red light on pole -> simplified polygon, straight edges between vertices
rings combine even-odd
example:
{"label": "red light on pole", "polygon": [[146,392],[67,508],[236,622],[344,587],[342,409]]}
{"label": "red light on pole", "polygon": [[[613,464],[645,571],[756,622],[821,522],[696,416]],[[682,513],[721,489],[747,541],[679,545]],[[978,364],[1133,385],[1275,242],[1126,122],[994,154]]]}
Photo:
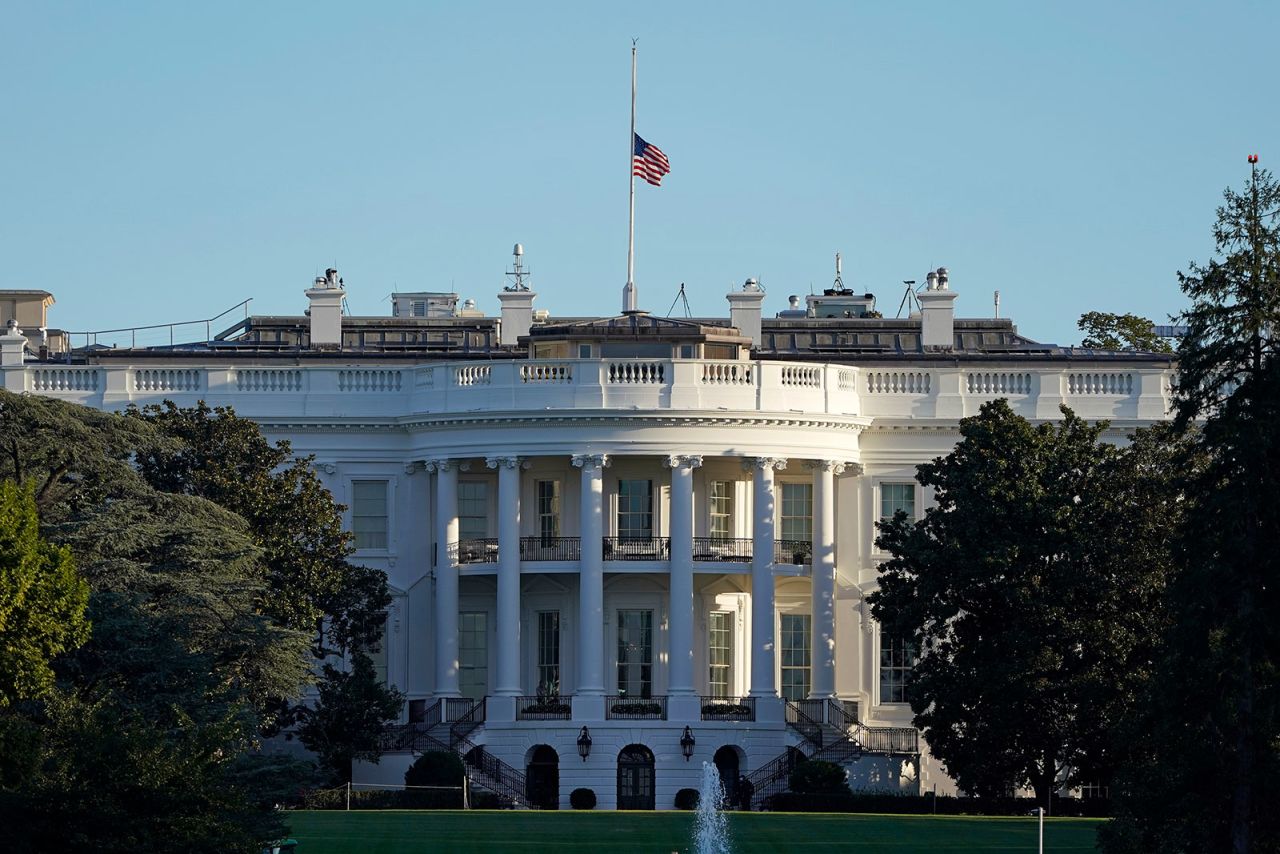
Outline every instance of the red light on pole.
{"label": "red light on pole", "polygon": [[1258,161],[1258,154],[1249,154],[1248,157],[1248,162],[1251,164],[1256,164]]}

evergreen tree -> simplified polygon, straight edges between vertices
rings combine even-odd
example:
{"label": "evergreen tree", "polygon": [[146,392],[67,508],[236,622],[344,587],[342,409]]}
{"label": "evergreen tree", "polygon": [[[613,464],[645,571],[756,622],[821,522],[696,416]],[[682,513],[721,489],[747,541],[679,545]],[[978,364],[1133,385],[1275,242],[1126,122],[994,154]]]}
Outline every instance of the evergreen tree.
{"label": "evergreen tree", "polygon": [[314,705],[302,710],[298,735],[303,744],[316,754],[322,767],[330,772],[338,782],[350,781],[352,760],[377,760],[380,754],[376,746],[380,735],[389,721],[398,718],[404,698],[398,691],[389,690],[379,681],[370,657],[360,651],[351,657],[349,670],[340,670],[326,663],[319,685],[319,697]]}
{"label": "evergreen tree", "polygon": [[1194,264],[1179,279],[1193,306],[1180,318],[1189,328],[1179,347],[1178,423],[1190,431],[1204,464],[1188,487],[1188,505],[1169,591],[1169,611],[1175,615],[1150,692],[1149,713],[1130,723],[1135,758],[1121,778],[1119,817],[1102,837],[1108,851],[1267,851],[1280,849],[1280,819],[1271,807],[1280,791],[1280,680],[1276,679],[1280,656],[1280,550],[1280,430],[1280,340],[1280,187],[1270,174],[1255,167],[1245,192],[1226,191],[1214,230],[1216,256],[1205,265]]}
{"label": "evergreen tree", "polygon": [[1088,312],[1080,316],[1078,327],[1086,336],[1082,342],[1082,347],[1116,350],[1136,350],[1170,354],[1173,350],[1168,341],[1155,333],[1152,322],[1146,318],[1128,313],[1121,315],[1104,312]]}
{"label": "evergreen tree", "polygon": [[882,526],[878,544],[893,556],[881,567],[880,588],[868,598],[885,635],[910,639],[921,653],[908,685],[908,698],[927,743],[964,790],[992,796],[1028,784],[1044,802],[1057,787],[1104,775],[1111,761],[1108,728],[1134,701],[1130,680],[1143,670],[1159,628],[1167,509],[1147,494],[1151,475],[1161,470],[1160,440],[1144,435],[1124,452],[1100,440],[1107,425],[1089,426],[1065,408],[1062,423],[1033,426],[998,399],[961,422],[961,440],[949,456],[918,467],[918,482],[935,490],[936,504],[914,525],[902,513]]}

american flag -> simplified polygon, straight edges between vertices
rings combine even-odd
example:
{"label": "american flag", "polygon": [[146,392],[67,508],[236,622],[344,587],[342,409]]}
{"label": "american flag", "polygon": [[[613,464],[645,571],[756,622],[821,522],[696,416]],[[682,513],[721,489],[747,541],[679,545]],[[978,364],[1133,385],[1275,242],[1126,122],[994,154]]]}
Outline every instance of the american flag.
{"label": "american flag", "polygon": [[668,159],[664,153],[656,146],[647,142],[637,134],[633,134],[634,138],[633,151],[633,176],[638,176],[655,186],[660,186],[662,177],[671,171]]}

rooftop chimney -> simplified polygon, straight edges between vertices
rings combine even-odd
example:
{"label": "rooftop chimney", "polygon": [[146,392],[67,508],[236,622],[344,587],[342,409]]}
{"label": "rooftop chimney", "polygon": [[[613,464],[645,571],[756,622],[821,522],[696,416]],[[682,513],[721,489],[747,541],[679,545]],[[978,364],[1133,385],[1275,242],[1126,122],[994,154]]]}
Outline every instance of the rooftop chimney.
{"label": "rooftop chimney", "polygon": [[949,350],[954,347],[954,302],[958,294],[949,290],[949,277],[946,267],[940,267],[937,271],[931,272],[926,276],[927,284],[926,290],[917,296],[921,305],[922,325],[922,343],[925,349],[940,349]]}
{"label": "rooftop chimney", "polygon": [[340,348],[342,343],[342,304],[345,294],[336,269],[329,268],[323,277],[317,277],[313,287],[305,292],[309,300],[310,330],[310,344],[312,348]]}
{"label": "rooftop chimney", "polygon": [[732,291],[727,296],[730,306],[730,324],[737,328],[743,336],[750,338],[754,346],[759,347],[761,343],[762,315],[762,303],[765,295],[755,278],[748,278],[741,291]]}
{"label": "rooftop chimney", "polygon": [[512,284],[506,286],[498,296],[501,306],[500,344],[504,346],[513,346],[517,344],[520,337],[529,334],[533,321],[533,304],[536,294],[530,290],[525,280],[528,274],[522,265],[523,247],[518,242],[513,249],[513,270],[506,273],[512,280]]}

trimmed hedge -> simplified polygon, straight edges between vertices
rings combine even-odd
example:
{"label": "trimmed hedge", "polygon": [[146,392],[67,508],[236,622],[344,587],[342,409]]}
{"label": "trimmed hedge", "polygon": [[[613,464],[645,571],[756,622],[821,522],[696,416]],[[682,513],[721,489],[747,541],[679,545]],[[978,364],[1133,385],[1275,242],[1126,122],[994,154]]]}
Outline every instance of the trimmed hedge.
{"label": "trimmed hedge", "polygon": [[[781,812],[847,812],[856,813],[966,815],[1023,816],[1035,814],[1040,805],[1034,798],[992,798],[947,796],[915,795],[887,793],[849,793],[827,794],[787,792],[768,797],[763,809]],[[1055,816],[1086,817],[1109,817],[1109,802],[1101,799],[1054,798],[1050,813]]]}
{"label": "trimmed hedge", "polygon": [[676,794],[674,800],[674,805],[676,809],[685,810],[695,810],[699,807],[700,793],[698,790],[690,788],[681,788]]}
{"label": "trimmed hedge", "polygon": [[807,760],[796,765],[789,778],[789,788],[795,793],[830,795],[842,796],[850,793],[845,770],[837,764],[819,760]]}
{"label": "trimmed hedge", "polygon": [[577,788],[572,791],[570,795],[570,804],[573,809],[578,810],[590,810],[594,809],[597,803],[597,797],[593,790],[586,788]]}

